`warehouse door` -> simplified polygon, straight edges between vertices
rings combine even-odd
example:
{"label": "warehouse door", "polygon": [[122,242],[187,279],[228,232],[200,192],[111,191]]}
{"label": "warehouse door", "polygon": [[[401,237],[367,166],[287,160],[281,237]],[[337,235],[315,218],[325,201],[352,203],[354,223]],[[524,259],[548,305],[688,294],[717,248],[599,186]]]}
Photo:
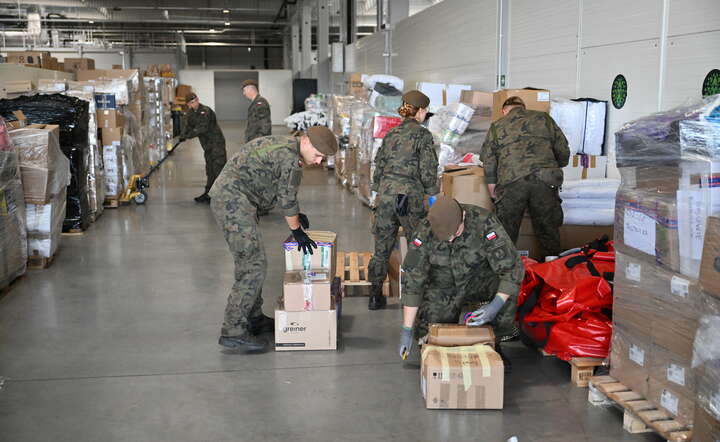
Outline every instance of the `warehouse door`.
{"label": "warehouse door", "polygon": [[258,71],[215,71],[215,110],[218,120],[233,121],[247,120],[247,110],[250,103],[242,94],[242,82],[248,79],[258,80]]}

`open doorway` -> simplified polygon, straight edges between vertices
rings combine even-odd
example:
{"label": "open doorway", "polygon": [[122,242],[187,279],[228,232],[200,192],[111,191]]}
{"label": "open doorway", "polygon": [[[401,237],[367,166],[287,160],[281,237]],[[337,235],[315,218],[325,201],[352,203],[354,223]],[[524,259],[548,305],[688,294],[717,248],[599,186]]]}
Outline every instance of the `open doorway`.
{"label": "open doorway", "polygon": [[218,120],[229,121],[242,121],[247,120],[248,114],[248,109],[250,102],[242,95],[242,82],[248,79],[252,79],[258,81],[258,71],[215,71],[215,110]]}

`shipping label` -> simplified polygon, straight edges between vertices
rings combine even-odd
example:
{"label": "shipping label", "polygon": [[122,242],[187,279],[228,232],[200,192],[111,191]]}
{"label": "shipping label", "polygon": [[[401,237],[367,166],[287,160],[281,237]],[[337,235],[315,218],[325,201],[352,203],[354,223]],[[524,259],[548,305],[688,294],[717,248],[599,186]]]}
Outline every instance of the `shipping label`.
{"label": "shipping label", "polygon": [[632,247],[654,257],[655,255],[656,233],[656,223],[653,218],[642,212],[629,208],[625,208],[624,213],[624,242],[627,246]]}
{"label": "shipping label", "polygon": [[645,351],[641,348],[634,344],[631,344],[629,350],[629,359],[639,365],[644,366]]}
{"label": "shipping label", "polygon": [[679,400],[674,394],[667,390],[663,390],[661,394],[660,405],[674,415],[677,415],[678,411],[678,404]]}
{"label": "shipping label", "polygon": [[642,266],[637,263],[629,263],[626,268],[626,278],[632,281],[641,282],[642,277],[641,272],[642,274]]}
{"label": "shipping label", "polygon": [[689,281],[683,278],[677,276],[673,276],[671,280],[671,293],[676,296],[684,298],[687,298],[689,291]]}
{"label": "shipping label", "polygon": [[670,364],[667,368],[667,377],[668,381],[669,381],[682,386],[685,386],[685,371],[684,367],[679,366],[675,364]]}

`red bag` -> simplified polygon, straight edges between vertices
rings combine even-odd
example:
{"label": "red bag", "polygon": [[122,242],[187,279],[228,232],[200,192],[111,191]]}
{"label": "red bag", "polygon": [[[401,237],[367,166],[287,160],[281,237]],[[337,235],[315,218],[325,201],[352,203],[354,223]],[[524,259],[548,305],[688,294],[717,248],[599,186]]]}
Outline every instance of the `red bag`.
{"label": "red bag", "polygon": [[373,124],[373,138],[378,138],[383,139],[389,131],[391,129],[401,124],[402,123],[402,119],[398,117],[384,116],[375,116]]}
{"label": "red bag", "polygon": [[612,307],[612,282],[614,271],[614,250],[612,244],[604,238],[590,244],[577,253],[546,263],[538,263],[531,260],[525,260],[526,273],[518,300],[518,320],[522,331],[533,343],[547,352],[565,360],[575,357],[607,357],[612,330],[611,320],[608,314]]}

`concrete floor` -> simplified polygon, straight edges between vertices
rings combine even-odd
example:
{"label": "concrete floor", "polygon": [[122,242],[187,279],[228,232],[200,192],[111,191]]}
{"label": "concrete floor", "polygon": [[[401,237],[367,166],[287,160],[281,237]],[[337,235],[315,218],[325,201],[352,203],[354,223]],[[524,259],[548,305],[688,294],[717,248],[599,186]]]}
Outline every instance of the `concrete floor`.
{"label": "concrete floor", "polygon": [[[502,441],[515,434],[522,441],[656,441],[653,435],[629,435],[622,430],[621,412],[587,405],[587,391],[569,384],[569,365],[551,358],[544,358],[514,342],[507,351],[514,361],[514,372],[506,379],[504,411],[428,411],[422,405],[418,370],[403,369],[395,352],[401,315],[397,306],[370,314],[366,298],[347,298],[344,304],[344,352],[269,353],[250,356],[225,353],[216,343],[233,271],[231,256],[207,206],[192,202],[204,183],[203,159],[196,141],[186,143],[153,179],[148,205],[109,210],[81,237],[64,237],[56,260],[49,269],[31,272],[17,281],[10,292],[0,299],[0,378],[0,441],[370,441],[374,440],[417,441],[463,440]],[[332,174],[319,169],[306,173],[299,199],[314,228],[337,231],[340,250],[371,250],[368,209],[336,184]],[[282,216],[276,212],[261,220],[270,269],[264,292],[266,313],[271,316],[275,299],[281,294],[282,241],[289,234]],[[225,124],[229,153],[236,150],[242,137],[242,124]]]}

